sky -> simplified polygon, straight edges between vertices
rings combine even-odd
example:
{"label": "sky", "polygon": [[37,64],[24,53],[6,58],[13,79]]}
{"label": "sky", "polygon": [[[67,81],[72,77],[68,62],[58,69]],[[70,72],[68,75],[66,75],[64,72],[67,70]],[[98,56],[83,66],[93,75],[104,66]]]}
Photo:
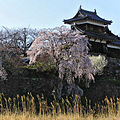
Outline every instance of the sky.
{"label": "sky", "polygon": [[66,19],[72,18],[77,12],[81,4],[82,8],[90,11],[94,11],[94,9],[96,9],[99,16],[106,19],[107,20],[112,20],[113,22],[109,27],[112,32],[120,35],[120,0],[0,0],[0,27],[4,26],[8,28],[19,28],[28,27],[40,29],[45,28],[51,28],[64,25],[63,20]]}

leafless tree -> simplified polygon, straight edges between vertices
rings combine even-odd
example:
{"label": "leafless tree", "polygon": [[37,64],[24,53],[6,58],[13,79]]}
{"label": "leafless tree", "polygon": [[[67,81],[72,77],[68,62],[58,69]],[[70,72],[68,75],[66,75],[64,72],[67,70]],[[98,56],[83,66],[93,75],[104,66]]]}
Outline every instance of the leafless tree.
{"label": "leafless tree", "polygon": [[0,33],[0,40],[1,44],[2,44],[7,47],[7,48],[13,52],[17,53],[18,54],[24,54],[22,55],[26,56],[26,52],[30,46],[31,44],[37,36],[38,34],[38,30],[36,29],[25,28],[17,29],[9,29],[5,27],[2,28],[5,28],[1,30]]}

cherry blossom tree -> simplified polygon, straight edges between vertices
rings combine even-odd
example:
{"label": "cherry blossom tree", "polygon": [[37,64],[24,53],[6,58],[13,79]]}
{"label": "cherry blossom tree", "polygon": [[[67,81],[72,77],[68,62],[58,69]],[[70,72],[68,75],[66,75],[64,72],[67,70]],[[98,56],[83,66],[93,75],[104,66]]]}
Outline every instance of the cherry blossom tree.
{"label": "cherry blossom tree", "polygon": [[4,50],[4,46],[3,48],[2,44],[0,44],[0,81],[7,80],[7,73],[2,64],[2,55],[3,57],[2,51]]}
{"label": "cherry blossom tree", "polygon": [[[22,55],[26,56],[26,53],[27,49],[28,49],[35,38],[37,35],[38,37],[38,30],[36,29],[25,28],[17,29],[9,29],[5,27],[2,27],[4,28],[0,30],[0,80],[7,80],[7,78],[9,73],[7,74],[6,70],[9,71],[8,68],[10,68],[6,66],[5,62],[9,63],[9,64],[14,66],[16,68],[22,63],[20,57],[20,55]],[[10,69],[11,72],[16,73],[17,73],[17,72],[13,70],[15,69],[12,67],[13,69]]]}
{"label": "cherry blossom tree", "polygon": [[[87,87],[89,87],[89,82],[90,84],[91,80],[95,81],[94,80],[93,74],[95,74],[95,71],[92,65],[88,55],[88,40],[82,35],[76,31],[73,31],[63,26],[62,27],[58,27],[51,29],[45,29],[40,31],[39,34],[39,35],[35,40],[31,46],[31,47],[27,53],[30,58],[30,64],[34,64],[36,61],[38,56],[42,56],[47,53],[48,54],[49,54],[55,63],[56,65],[56,69],[57,69],[59,74],[59,78],[63,81],[68,81],[66,82],[70,85],[69,86],[67,90],[69,94],[73,93],[74,94],[82,95],[83,93],[82,89],[77,85],[75,84],[75,80],[81,80],[82,77],[86,78],[84,80],[84,81]],[[62,81],[59,85],[59,93],[60,95],[63,86]]]}
{"label": "cherry blossom tree", "polygon": [[0,81],[3,80],[1,81],[6,80],[7,80],[7,73],[3,66],[2,65],[2,58],[0,58]]}

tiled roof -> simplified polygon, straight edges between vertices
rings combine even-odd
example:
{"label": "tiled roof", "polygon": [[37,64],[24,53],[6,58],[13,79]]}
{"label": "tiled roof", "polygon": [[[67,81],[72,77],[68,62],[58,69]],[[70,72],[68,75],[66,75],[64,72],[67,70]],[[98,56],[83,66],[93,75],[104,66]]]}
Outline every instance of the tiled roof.
{"label": "tiled roof", "polygon": [[76,15],[72,18],[70,19],[64,20],[64,23],[70,24],[71,22],[75,22],[76,21],[90,19],[88,20],[93,20],[104,23],[105,24],[111,24],[112,22],[113,21],[106,20],[102,18],[97,15],[96,11],[94,12],[88,11],[83,9],[79,9],[79,10]]}
{"label": "tiled roof", "polygon": [[115,41],[110,44],[117,46],[120,46],[120,39],[119,41]]}
{"label": "tiled roof", "polygon": [[93,37],[97,39],[104,39],[108,40],[115,41],[119,39],[119,37],[113,34],[110,35],[104,34],[95,33],[84,30],[80,29],[76,24],[75,27],[75,28],[80,31],[84,34],[88,36]]}

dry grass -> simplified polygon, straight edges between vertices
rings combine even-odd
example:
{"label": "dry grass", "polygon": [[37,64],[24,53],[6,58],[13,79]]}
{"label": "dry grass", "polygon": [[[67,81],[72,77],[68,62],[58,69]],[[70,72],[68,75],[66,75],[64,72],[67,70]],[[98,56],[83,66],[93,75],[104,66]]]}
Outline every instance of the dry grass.
{"label": "dry grass", "polygon": [[78,114],[74,114],[70,115],[72,114],[64,115],[63,114],[53,117],[50,115],[44,115],[46,116],[37,115],[39,116],[35,115],[31,115],[30,113],[18,114],[14,114],[16,113],[10,114],[8,113],[4,115],[0,115],[0,120],[120,120],[120,116],[113,116],[115,115],[106,117],[104,116],[99,116],[95,118],[94,119],[93,115],[89,115],[84,117],[80,117]]}
{"label": "dry grass", "polygon": [[6,99],[3,94],[0,94],[0,120],[120,120],[120,99],[116,98],[118,99],[113,98],[109,99],[106,97],[107,98],[103,101],[102,101],[101,105],[99,104],[95,104],[95,105],[92,109],[91,104],[91,102],[86,99],[85,98],[85,103],[87,107],[87,108],[81,104],[81,101],[78,96],[76,96],[74,101],[72,102],[75,104],[71,105],[71,104],[68,99],[69,98],[64,99],[63,98],[60,104],[55,97],[52,103],[51,101],[51,107],[50,105],[48,106],[46,101],[43,96],[41,98],[38,94],[37,97],[37,98],[39,102],[38,107],[40,108],[38,114],[36,114],[36,110],[35,99],[32,95],[33,94],[29,94],[26,96],[20,96],[18,95],[14,98],[8,98]]}

